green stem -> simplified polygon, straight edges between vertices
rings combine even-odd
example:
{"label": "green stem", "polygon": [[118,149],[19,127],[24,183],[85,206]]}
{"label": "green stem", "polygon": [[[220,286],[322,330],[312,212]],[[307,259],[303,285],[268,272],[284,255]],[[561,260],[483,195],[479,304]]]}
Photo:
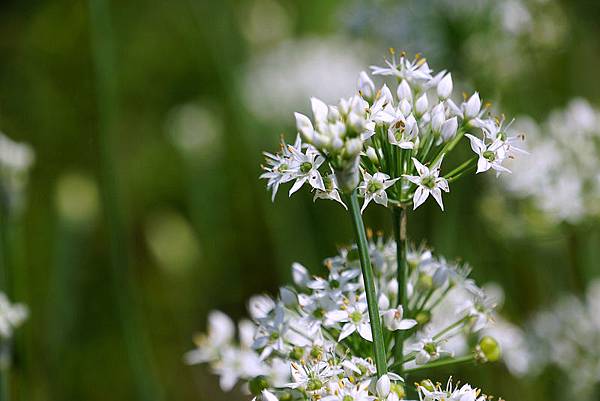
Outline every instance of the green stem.
{"label": "green stem", "polygon": [[459,326],[465,322],[471,317],[469,316],[465,316],[454,323],[448,326],[444,329],[442,330],[433,337],[434,342],[435,341],[439,340],[442,336],[450,331],[455,328]]}
{"label": "green stem", "polygon": [[478,158],[475,156],[462,163],[462,164],[457,167],[450,172],[445,175],[444,178],[449,179],[453,178],[456,175],[461,173],[466,169],[472,165],[472,163],[476,162]]}
{"label": "green stem", "polygon": [[385,346],[378,306],[378,302],[369,252],[367,239],[358,201],[357,192],[355,189],[349,198],[348,203],[356,238],[367,300],[369,316],[373,339],[374,357],[378,378],[387,373],[387,367]]}
{"label": "green stem", "polygon": [[[408,275],[407,252],[407,237],[406,233],[407,217],[407,212],[406,208],[402,207],[393,209],[393,219],[394,233],[397,249],[397,278],[398,288],[397,305],[402,307],[405,314],[408,310],[407,299],[407,281]],[[401,361],[403,358],[404,331],[398,330],[395,334],[395,341],[393,354],[395,361]],[[401,375],[402,366],[400,366],[400,373]]]}
{"label": "green stem", "polygon": [[466,356],[455,358],[447,358],[413,368],[404,370],[405,374],[421,371],[426,369],[439,367],[457,364],[470,362],[475,360],[474,355],[466,355]]}
{"label": "green stem", "polygon": [[145,333],[141,328],[138,312],[134,302],[134,290],[128,258],[125,223],[120,204],[122,197],[119,189],[116,159],[113,153],[117,136],[118,90],[115,67],[115,52],[109,6],[107,0],[88,0],[92,54],[96,77],[99,120],[99,149],[101,196],[109,239],[112,281],[117,311],[123,333],[126,350],[139,400],[160,400],[162,392],[152,368],[147,350]]}

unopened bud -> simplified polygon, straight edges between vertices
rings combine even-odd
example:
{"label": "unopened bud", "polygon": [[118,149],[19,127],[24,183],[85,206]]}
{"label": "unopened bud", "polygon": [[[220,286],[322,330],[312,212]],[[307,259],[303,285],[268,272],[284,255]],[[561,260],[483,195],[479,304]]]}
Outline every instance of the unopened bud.
{"label": "unopened bud", "polygon": [[429,105],[428,102],[427,94],[425,93],[419,97],[416,102],[415,107],[417,115],[421,116],[422,115],[427,111]]}
{"label": "unopened bud", "polygon": [[251,394],[255,396],[259,396],[263,390],[267,389],[269,386],[269,384],[265,376],[257,376],[249,381],[249,387]]}
{"label": "unopened bud", "polygon": [[485,336],[481,338],[479,343],[479,347],[481,351],[487,360],[487,361],[494,362],[500,359],[501,354],[501,350],[500,346],[497,341],[493,338],[489,336]]}
{"label": "unopened bud", "polygon": [[375,93],[375,86],[373,82],[366,72],[362,71],[359,75],[358,82],[357,87],[358,85],[358,90],[363,97],[371,102]]}
{"label": "unopened bud", "polygon": [[376,386],[376,392],[378,396],[382,399],[385,399],[389,394],[391,390],[391,383],[389,378],[387,374],[383,374],[377,381]]}
{"label": "unopened bud", "polygon": [[466,104],[465,111],[465,118],[467,119],[471,119],[477,116],[481,108],[481,101],[478,93],[476,91],[469,99]]}
{"label": "unopened bud", "polygon": [[443,99],[449,98],[451,94],[453,89],[453,84],[450,72],[444,76],[444,78],[438,83],[437,87],[437,91],[438,97],[439,97]]}
{"label": "unopened bud", "polygon": [[403,80],[400,84],[397,89],[397,95],[400,101],[404,99],[410,102],[412,102],[412,91],[410,87],[410,86],[406,80]]}

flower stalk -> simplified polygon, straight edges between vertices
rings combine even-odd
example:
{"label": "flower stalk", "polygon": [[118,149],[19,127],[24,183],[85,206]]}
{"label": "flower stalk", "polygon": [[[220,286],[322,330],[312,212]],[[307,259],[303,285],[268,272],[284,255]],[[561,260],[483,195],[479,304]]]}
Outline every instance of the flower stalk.
{"label": "flower stalk", "polygon": [[[396,242],[397,268],[397,277],[398,287],[397,306],[401,307],[406,311],[408,310],[407,299],[407,277],[408,273],[407,256],[407,237],[406,233],[407,225],[407,211],[405,207],[398,207],[393,209],[393,218],[394,234]],[[403,331],[397,331],[395,335],[395,343],[393,353],[395,361],[402,361],[403,357],[403,351],[404,335]],[[400,365],[400,374],[402,374],[402,365]]]}
{"label": "flower stalk", "polygon": [[374,359],[378,378],[387,373],[387,362],[385,346],[383,334],[377,301],[378,301],[374,282],[374,278],[369,253],[368,243],[362,218],[356,190],[349,196],[348,200],[350,213],[352,220],[356,239],[364,283],[371,329],[373,338]]}

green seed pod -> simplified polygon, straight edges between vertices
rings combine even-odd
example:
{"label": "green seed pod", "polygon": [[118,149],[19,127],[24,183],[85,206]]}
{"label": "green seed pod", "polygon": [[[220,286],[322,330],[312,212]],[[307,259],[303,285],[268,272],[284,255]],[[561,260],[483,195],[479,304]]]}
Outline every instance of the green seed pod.
{"label": "green seed pod", "polygon": [[489,336],[485,336],[481,338],[479,343],[479,347],[481,351],[485,356],[488,361],[494,362],[500,359],[501,353],[501,349],[497,341],[493,338]]}

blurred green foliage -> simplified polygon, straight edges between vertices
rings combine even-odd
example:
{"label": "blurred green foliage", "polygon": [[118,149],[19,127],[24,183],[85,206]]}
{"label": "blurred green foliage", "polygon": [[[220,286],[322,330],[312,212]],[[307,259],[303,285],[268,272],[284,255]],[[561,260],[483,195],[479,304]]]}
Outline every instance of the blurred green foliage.
{"label": "blurred green foliage", "polygon": [[[290,263],[298,260],[317,272],[321,260],[351,238],[351,228],[340,207],[324,201],[314,206],[308,192],[290,201],[282,192],[274,206],[259,179],[262,150],[275,150],[280,132],[293,136],[292,109],[286,126],[259,122],[246,110],[237,87],[244,63],[258,51],[241,32],[251,0],[230,1],[174,0],[168,2],[132,0],[111,2],[119,90],[117,166],[126,218],[126,234],[136,305],[150,346],[153,365],[167,399],[190,400],[244,399],[240,394],[221,394],[216,381],[205,368],[184,366],[181,355],[191,347],[191,334],[204,328],[207,311],[218,308],[238,318],[245,314],[245,299],[256,293],[273,291],[290,278]],[[87,2],[74,0],[32,1],[4,1],[0,6],[0,128],[12,137],[30,143],[36,151],[36,163],[30,179],[27,209],[15,234],[15,300],[28,303],[32,315],[19,334],[13,392],[23,400],[136,400],[132,376],[125,353],[109,272],[108,233],[96,197],[98,177],[98,119]],[[581,291],[586,280],[598,272],[598,227],[591,223],[583,227],[564,227],[550,235],[512,240],[504,238],[481,215],[480,195],[486,183],[476,176],[452,188],[444,215],[432,204],[418,210],[408,232],[415,242],[427,239],[443,256],[464,258],[474,266],[474,276],[481,282],[496,281],[506,289],[505,311],[517,323],[564,291]],[[600,101],[600,81],[595,77],[600,64],[600,6],[592,1],[562,2],[571,26],[566,44],[542,56],[531,73],[507,84],[470,70],[460,46],[468,32],[448,32],[445,55],[431,57],[453,71],[455,77],[469,78],[485,97],[499,100],[507,113],[544,117],[551,108],[562,106],[572,95],[582,95],[594,102]],[[218,147],[206,153],[182,155],[168,138],[167,119],[172,108],[191,101],[210,105],[222,127]],[[464,368],[460,377],[508,399],[557,399],[555,376],[518,382],[499,365],[486,369]],[[310,0],[280,3],[291,22],[290,36],[297,37],[345,32],[338,11],[347,2]],[[391,234],[391,227],[375,207],[367,212],[367,224]],[[378,43],[377,52],[383,54],[387,46],[403,48],[402,36],[390,43]]]}

